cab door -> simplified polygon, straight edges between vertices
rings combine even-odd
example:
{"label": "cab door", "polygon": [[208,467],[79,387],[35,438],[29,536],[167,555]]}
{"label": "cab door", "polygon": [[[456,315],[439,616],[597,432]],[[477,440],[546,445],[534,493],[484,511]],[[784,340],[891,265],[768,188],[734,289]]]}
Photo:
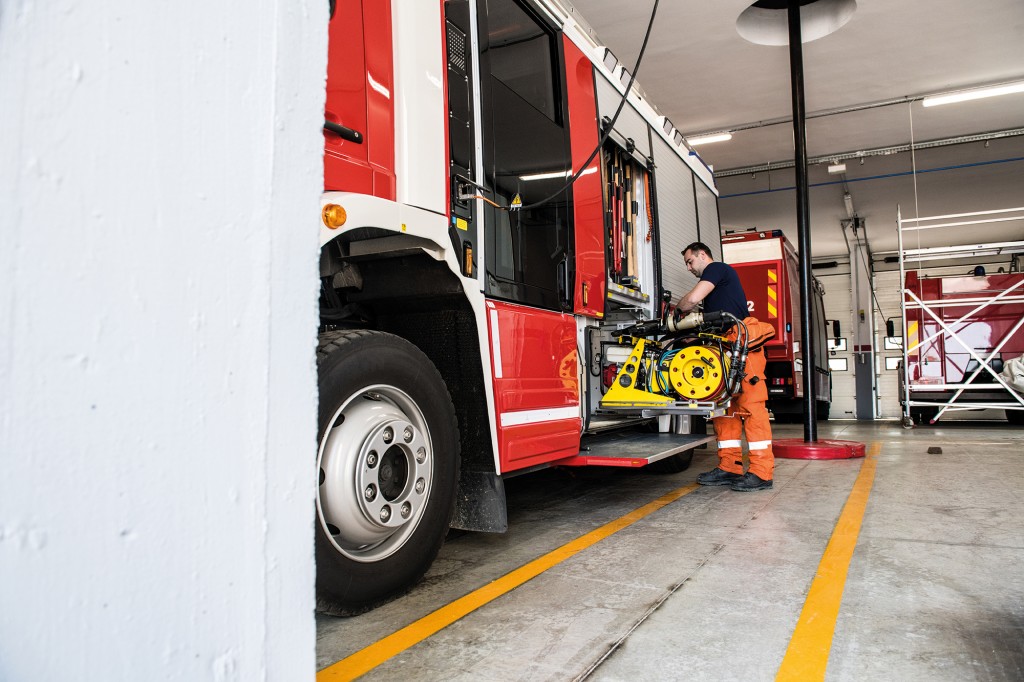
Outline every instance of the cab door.
{"label": "cab door", "polygon": [[483,144],[483,183],[489,203],[485,203],[484,218],[487,245],[484,257],[486,294],[552,311],[572,310],[572,269],[573,187],[563,190],[572,172],[568,119],[566,109],[562,43],[559,34],[529,3],[512,0],[489,0],[478,4]]}
{"label": "cab door", "polygon": [[324,170],[325,190],[349,191],[395,200],[393,71],[391,5],[390,0],[336,0],[329,24],[329,46],[324,127],[325,147]]}
{"label": "cab door", "polygon": [[483,203],[484,252],[482,266],[494,376],[496,420],[502,471],[516,470],[577,454],[582,423],[574,305],[573,187],[565,188],[572,169],[562,36],[532,4],[524,0],[483,0],[477,3],[482,164],[478,182],[487,201]]}

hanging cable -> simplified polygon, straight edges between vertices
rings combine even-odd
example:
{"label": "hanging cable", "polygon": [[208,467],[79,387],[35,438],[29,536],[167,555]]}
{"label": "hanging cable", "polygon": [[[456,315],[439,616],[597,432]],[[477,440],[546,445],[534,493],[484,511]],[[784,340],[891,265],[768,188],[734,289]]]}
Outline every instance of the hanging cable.
{"label": "hanging cable", "polygon": [[[912,166],[912,172],[915,206],[915,219],[920,220],[919,201],[917,180],[916,149],[913,120],[913,102],[908,102],[908,108],[910,135],[910,147]],[[916,230],[918,253],[918,269],[921,269],[921,230]],[[919,222],[915,222],[915,226],[919,226]],[[900,256],[902,260],[903,255],[901,252]],[[903,283],[899,284],[902,288]]]}
{"label": "hanging cable", "polygon": [[629,81],[617,109],[609,122],[596,147],[579,169],[568,181],[564,186],[543,200],[519,207],[515,210],[527,210],[539,207],[549,202],[562,194],[574,184],[601,150],[610,135],[617,120],[627,101],[638,72],[646,50],[660,0],[655,0],[644,39]]}
{"label": "hanging cable", "polygon": [[[883,320],[893,319],[887,318],[882,310],[875,293],[875,289],[872,274],[868,269],[867,265],[862,263],[863,267],[868,278],[871,293],[874,301],[875,309]],[[853,263],[855,260],[859,260],[863,261],[863,259],[856,259],[852,256],[849,239],[846,234],[846,226],[842,226],[841,232],[844,238],[848,251],[851,255],[851,268],[855,267]]]}

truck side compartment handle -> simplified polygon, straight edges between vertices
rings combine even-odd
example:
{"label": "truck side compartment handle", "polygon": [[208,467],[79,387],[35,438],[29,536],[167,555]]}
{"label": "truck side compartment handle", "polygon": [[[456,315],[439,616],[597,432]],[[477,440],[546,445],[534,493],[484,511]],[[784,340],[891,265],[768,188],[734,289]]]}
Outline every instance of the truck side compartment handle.
{"label": "truck side compartment handle", "polygon": [[361,133],[353,129],[325,119],[323,127],[326,130],[339,136],[343,139],[358,144],[362,144],[364,139]]}

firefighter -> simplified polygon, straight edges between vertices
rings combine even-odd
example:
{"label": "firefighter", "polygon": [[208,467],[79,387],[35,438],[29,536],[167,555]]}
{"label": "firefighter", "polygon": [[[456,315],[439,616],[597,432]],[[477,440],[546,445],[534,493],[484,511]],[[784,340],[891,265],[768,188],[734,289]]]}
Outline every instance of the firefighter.
{"label": "firefighter", "polygon": [[[733,491],[752,491],[770,489],[773,484],[774,461],[768,412],[766,407],[767,393],[764,374],[766,363],[763,346],[776,332],[772,326],[747,315],[747,298],[735,269],[726,263],[714,261],[708,246],[700,242],[693,242],[681,252],[688,270],[701,280],[679,300],[677,307],[683,314],[691,312],[703,301],[705,312],[723,311],[743,320],[748,330],[748,355],[740,394],[734,397],[725,415],[713,419],[717,439],[719,463],[716,468],[698,475],[697,482],[701,485],[729,485]],[[741,438],[745,429],[748,443],[750,468],[744,473],[742,459]],[[730,340],[735,340],[736,328],[729,332]]]}

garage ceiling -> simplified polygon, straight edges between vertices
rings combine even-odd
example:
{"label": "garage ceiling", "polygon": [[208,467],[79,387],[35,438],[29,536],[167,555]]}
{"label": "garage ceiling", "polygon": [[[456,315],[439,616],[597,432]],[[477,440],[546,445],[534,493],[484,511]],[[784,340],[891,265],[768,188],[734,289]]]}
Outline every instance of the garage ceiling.
{"label": "garage ceiling", "polygon": [[[922,107],[920,96],[1024,79],[1024,3],[1020,0],[858,0],[852,18],[838,31],[804,45],[806,110],[811,115],[886,102],[890,104],[809,118],[807,126],[808,156],[822,161],[809,167],[813,257],[842,255],[848,252],[840,222],[848,216],[843,194],[848,190],[856,214],[864,219],[871,248],[877,253],[895,249],[897,204],[907,217],[1024,207],[1024,93],[928,108]],[[637,81],[657,108],[686,135],[733,130],[732,140],[700,146],[698,152],[716,171],[723,229],[782,228],[795,243],[796,227],[788,47],[756,45],[738,35],[736,19],[751,4],[746,0],[662,0]],[[608,46],[629,69],[635,63],[654,1],[572,0],[599,44]],[[1024,219],[961,230],[925,232],[920,245],[1024,240]],[[992,138],[902,151],[911,145],[971,136]],[[845,161],[846,173],[828,174],[831,158],[866,151]],[[871,154],[883,148],[897,148],[889,154]]]}

